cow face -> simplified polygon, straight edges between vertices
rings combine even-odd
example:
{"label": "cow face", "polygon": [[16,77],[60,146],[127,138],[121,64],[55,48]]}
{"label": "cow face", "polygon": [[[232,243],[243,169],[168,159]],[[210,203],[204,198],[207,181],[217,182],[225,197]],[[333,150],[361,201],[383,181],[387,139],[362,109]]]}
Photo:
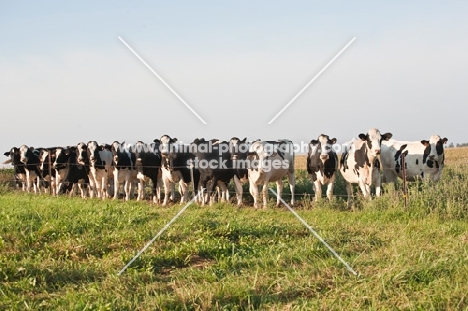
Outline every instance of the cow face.
{"label": "cow face", "polygon": [[439,135],[432,135],[429,141],[425,140],[421,140],[421,144],[422,144],[426,147],[424,151],[423,162],[427,164],[431,169],[434,165],[434,161],[438,166],[439,165],[444,163],[444,149],[443,145],[448,141],[447,137],[442,139]]}
{"label": "cow face", "polygon": [[68,161],[69,156],[71,151],[70,148],[66,148],[58,147],[56,150],[55,155],[56,153],[55,160],[52,166],[55,169],[59,170],[65,168]]}
{"label": "cow face", "polygon": [[336,138],[330,139],[328,135],[321,134],[318,138],[317,140],[312,140],[309,145],[309,156],[316,154],[320,154],[320,159],[323,163],[324,162],[330,158],[330,153],[333,153],[333,149],[332,146],[337,142]]}
{"label": "cow face", "polygon": [[120,150],[123,146],[123,142],[122,144],[116,141],[114,141],[111,146],[111,150],[113,158],[114,165],[119,163],[119,156]]}
{"label": "cow face", "polygon": [[4,155],[10,158],[10,159],[4,162],[4,164],[12,163],[10,164],[13,165],[13,166],[23,164],[20,160],[20,155],[19,148],[14,147],[10,149],[10,151],[4,153]]}
{"label": "cow face", "polygon": [[103,150],[103,147],[99,146],[97,142],[95,141],[89,141],[86,147],[87,149],[87,153],[89,158],[89,162],[91,166],[95,166],[98,159],[100,159],[99,151]]}
{"label": "cow face", "polygon": [[29,147],[25,145],[22,145],[19,149],[20,162],[27,164],[30,156],[31,156],[31,152]]}
{"label": "cow face", "polygon": [[382,135],[378,129],[374,128],[369,130],[367,134],[360,134],[359,137],[361,140],[366,142],[366,148],[368,151],[368,155],[373,158],[379,155],[380,153],[381,145],[381,141],[383,140],[387,140],[387,141],[392,137],[392,133],[386,133]]}
{"label": "cow face", "polygon": [[171,138],[171,137],[167,135],[163,135],[160,139],[160,144],[159,148],[161,152],[162,157],[165,158],[174,159],[176,155],[176,152],[178,152],[178,146],[176,145],[177,139],[178,138]]}
{"label": "cow face", "polygon": [[229,152],[231,155],[231,159],[235,161],[238,160],[244,160],[246,159],[249,148],[248,144],[246,142],[246,137],[242,140],[236,137],[233,137],[229,142]]}
{"label": "cow face", "polygon": [[77,159],[77,163],[83,165],[87,165],[89,164],[88,159],[87,145],[82,142],[81,142],[77,145],[76,149]]}

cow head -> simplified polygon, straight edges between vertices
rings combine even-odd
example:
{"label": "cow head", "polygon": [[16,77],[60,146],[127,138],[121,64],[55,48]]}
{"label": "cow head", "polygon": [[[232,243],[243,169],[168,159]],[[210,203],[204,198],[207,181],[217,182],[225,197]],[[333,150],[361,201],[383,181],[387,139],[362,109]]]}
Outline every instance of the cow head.
{"label": "cow head", "polygon": [[95,166],[99,160],[100,162],[101,160],[99,152],[100,151],[104,150],[103,146],[99,146],[97,142],[95,141],[89,141],[86,146],[87,150],[87,153],[89,158],[89,162],[91,166]]}
{"label": "cow head", "polygon": [[59,147],[56,149],[55,156],[55,160],[53,163],[52,168],[57,169],[55,170],[60,170],[65,168],[69,158],[71,150],[68,148]]}
{"label": "cow head", "polygon": [[76,149],[77,159],[77,163],[83,165],[89,165],[88,153],[86,144],[82,142],[80,142],[79,144],[78,142]]}
{"label": "cow head", "polygon": [[160,139],[160,147],[161,155],[164,157],[171,157],[169,158],[175,157],[175,152],[177,152],[178,148],[176,144],[177,140],[177,138],[171,138],[171,137],[167,135],[163,135]]}
{"label": "cow head", "polygon": [[246,143],[246,137],[242,140],[236,137],[234,137],[230,139],[229,144],[229,152],[231,156],[231,159],[235,161],[238,160],[245,160],[247,157],[248,152],[249,148],[248,143]]}
{"label": "cow head", "polygon": [[359,138],[366,143],[367,154],[371,158],[372,162],[376,156],[380,155],[381,145],[382,140],[384,140],[388,141],[392,136],[392,134],[390,133],[381,134],[379,130],[375,128],[373,128],[369,130],[367,134],[361,134],[360,133]]}
{"label": "cow head", "polygon": [[15,147],[14,147],[10,149],[10,151],[4,153],[5,157],[6,156],[10,158],[2,164],[10,164],[14,166],[24,164],[20,161],[20,157],[19,148]]}
{"label": "cow head", "polygon": [[332,146],[337,142],[336,138],[334,138],[330,139],[328,135],[322,134],[317,138],[319,139],[315,140],[311,140],[309,146],[309,157],[314,154],[318,154],[320,155],[320,159],[323,163],[324,162],[330,158],[330,154],[334,154],[334,152]]}
{"label": "cow head", "polygon": [[421,142],[425,147],[423,162],[425,162],[428,166],[432,168],[435,161],[436,165],[440,165],[444,163],[444,145],[449,140],[446,138],[442,138],[438,135],[431,136],[429,141],[423,139]]}
{"label": "cow head", "polygon": [[24,145],[22,145],[19,149],[20,160],[23,164],[27,164],[29,159],[30,152],[31,152],[28,146]]}

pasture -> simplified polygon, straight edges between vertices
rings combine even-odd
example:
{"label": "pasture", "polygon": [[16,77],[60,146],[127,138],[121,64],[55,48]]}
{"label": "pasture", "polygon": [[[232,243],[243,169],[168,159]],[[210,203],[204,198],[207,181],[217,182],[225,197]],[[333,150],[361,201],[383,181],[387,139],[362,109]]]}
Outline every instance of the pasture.
{"label": "pasture", "polygon": [[[0,174],[0,309],[63,310],[340,310],[370,309],[467,310],[468,304],[468,148],[446,149],[446,164],[442,180],[438,184],[410,183],[408,209],[404,208],[401,192],[391,192],[392,186],[386,186],[382,197],[367,202],[355,197],[353,211],[346,209],[344,182],[338,179],[334,201],[312,202],[311,185],[305,170],[305,157],[297,157],[296,167],[298,202],[296,210],[360,275],[354,277],[285,207],[275,208],[273,196],[268,210],[254,210],[249,204],[241,209],[229,204],[219,204],[209,207],[191,206],[120,276],[116,275],[125,265],[183,206],[177,204],[163,207],[146,202],[58,197],[20,193],[11,189],[12,170],[3,170]],[[249,194],[244,194],[244,201],[249,202]]]}

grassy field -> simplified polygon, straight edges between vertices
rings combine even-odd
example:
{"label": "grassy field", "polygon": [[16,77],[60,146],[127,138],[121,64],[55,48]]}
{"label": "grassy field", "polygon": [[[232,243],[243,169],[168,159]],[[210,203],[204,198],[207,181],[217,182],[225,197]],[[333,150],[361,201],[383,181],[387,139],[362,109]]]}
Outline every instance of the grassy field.
{"label": "grassy field", "polygon": [[383,196],[369,202],[356,199],[354,212],[346,209],[342,179],[338,181],[336,199],[331,202],[324,200],[314,204],[311,200],[311,188],[305,170],[305,158],[297,157],[299,203],[296,211],[361,275],[353,276],[286,208],[275,208],[272,200],[270,209],[257,211],[250,207],[237,208],[227,203],[209,207],[190,206],[120,277],[116,275],[125,265],[183,206],[175,205],[164,208],[144,202],[105,201],[19,193],[10,189],[11,171],[0,171],[0,310],[309,310],[384,310],[391,309],[420,310],[468,310],[468,166],[466,161],[468,149],[446,149],[447,163],[442,182],[435,184],[418,183],[410,185],[409,206],[406,210],[400,193],[387,190]]}

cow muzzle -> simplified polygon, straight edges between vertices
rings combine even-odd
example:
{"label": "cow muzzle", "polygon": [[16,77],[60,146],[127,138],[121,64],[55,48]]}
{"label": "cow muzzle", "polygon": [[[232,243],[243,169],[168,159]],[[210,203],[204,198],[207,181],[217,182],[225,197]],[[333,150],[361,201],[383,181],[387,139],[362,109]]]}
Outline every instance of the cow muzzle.
{"label": "cow muzzle", "polygon": [[320,156],[321,160],[328,160],[329,159],[329,155],[327,154],[323,154]]}

